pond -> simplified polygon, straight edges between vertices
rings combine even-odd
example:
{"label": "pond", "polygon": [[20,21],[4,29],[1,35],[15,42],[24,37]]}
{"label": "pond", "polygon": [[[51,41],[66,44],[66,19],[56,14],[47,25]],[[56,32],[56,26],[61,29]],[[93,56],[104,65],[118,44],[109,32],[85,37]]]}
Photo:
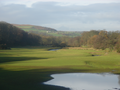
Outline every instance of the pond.
{"label": "pond", "polygon": [[44,84],[49,85],[61,86],[63,87],[70,88],[70,90],[120,90],[120,76],[118,75],[107,73],[99,73],[101,74],[95,73],[68,73],[64,74],[55,74],[51,75],[51,77],[55,78],[49,81],[45,82],[44,83]]}
{"label": "pond", "polygon": [[49,49],[49,51],[56,51],[61,49]]}

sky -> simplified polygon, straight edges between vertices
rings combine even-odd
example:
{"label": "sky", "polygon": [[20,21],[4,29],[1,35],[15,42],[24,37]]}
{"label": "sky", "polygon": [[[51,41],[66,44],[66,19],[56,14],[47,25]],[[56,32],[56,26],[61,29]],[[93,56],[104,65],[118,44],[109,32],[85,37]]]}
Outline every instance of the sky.
{"label": "sky", "polygon": [[113,31],[120,30],[120,0],[0,0],[0,21],[3,21],[14,24],[26,24],[37,25],[54,28],[55,29],[59,31],[83,31],[98,30],[102,30]]}

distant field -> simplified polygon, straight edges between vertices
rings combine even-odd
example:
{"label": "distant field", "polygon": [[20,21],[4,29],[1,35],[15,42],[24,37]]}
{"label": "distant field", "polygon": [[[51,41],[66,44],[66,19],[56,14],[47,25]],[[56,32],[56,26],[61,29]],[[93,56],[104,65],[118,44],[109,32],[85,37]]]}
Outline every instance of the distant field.
{"label": "distant field", "polygon": [[41,30],[29,28],[23,28],[23,30],[28,32],[31,31],[43,32],[47,33],[46,32],[45,30]]}
{"label": "distant field", "polygon": [[16,27],[22,28],[26,28],[27,29],[28,28],[29,29],[33,26],[18,26]]}
{"label": "distant field", "polygon": [[23,29],[23,30],[28,32],[33,31],[39,33],[41,33],[53,36],[65,36],[74,37],[82,35],[81,34],[81,32],[67,31],[56,31],[49,29],[45,27],[41,27],[40,25],[40,29],[38,25],[36,29],[36,26],[32,25],[14,25],[17,27]]}
{"label": "distant field", "polygon": [[52,48],[50,47],[28,47],[24,48],[12,48],[12,50],[0,50],[0,86],[2,89],[0,90],[69,90],[64,88],[55,86],[48,86],[41,84],[39,83],[41,83],[50,79],[51,79],[50,74],[57,73],[77,72],[105,72],[120,73],[120,54],[119,54],[115,52],[110,52],[99,50],[90,49],[84,48],[75,48],[61,49],[57,51],[47,51]]}

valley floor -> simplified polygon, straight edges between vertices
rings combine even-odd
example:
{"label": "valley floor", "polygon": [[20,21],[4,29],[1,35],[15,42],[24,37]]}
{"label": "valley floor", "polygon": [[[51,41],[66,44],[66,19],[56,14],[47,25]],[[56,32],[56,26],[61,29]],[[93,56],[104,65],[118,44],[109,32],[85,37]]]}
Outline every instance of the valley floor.
{"label": "valley floor", "polygon": [[53,79],[49,76],[54,73],[58,73],[77,72],[90,72],[94,73],[99,72],[108,72],[120,74],[120,54],[113,51],[114,52],[109,52],[105,50],[97,50],[84,48],[70,48],[62,49],[54,51],[50,51],[48,50],[52,48],[50,47],[45,48],[47,47],[27,48],[28,47],[25,48],[13,48],[10,50],[0,50],[0,86],[2,89],[3,90],[65,90],[63,89],[67,90],[67,89],[60,87],[45,85],[41,84],[41,83],[51,79]]}

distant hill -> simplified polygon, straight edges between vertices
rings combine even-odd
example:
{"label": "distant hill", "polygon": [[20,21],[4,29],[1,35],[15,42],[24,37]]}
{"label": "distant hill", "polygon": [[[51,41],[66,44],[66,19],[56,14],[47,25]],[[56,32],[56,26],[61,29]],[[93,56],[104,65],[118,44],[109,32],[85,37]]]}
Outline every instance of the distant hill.
{"label": "distant hill", "polygon": [[12,24],[15,26],[22,29],[22,30],[26,31],[30,33],[33,33],[41,35],[52,36],[63,37],[61,36],[75,37],[80,36],[82,32],[78,31],[58,31],[52,28],[45,27],[33,25],[23,24]]}
{"label": "distant hill", "polygon": [[42,30],[47,31],[56,32],[58,30],[54,30],[56,29],[46,27],[33,25],[21,24],[22,25],[18,24],[13,24],[13,25],[22,29],[26,31],[35,30],[40,31],[44,31]]}

